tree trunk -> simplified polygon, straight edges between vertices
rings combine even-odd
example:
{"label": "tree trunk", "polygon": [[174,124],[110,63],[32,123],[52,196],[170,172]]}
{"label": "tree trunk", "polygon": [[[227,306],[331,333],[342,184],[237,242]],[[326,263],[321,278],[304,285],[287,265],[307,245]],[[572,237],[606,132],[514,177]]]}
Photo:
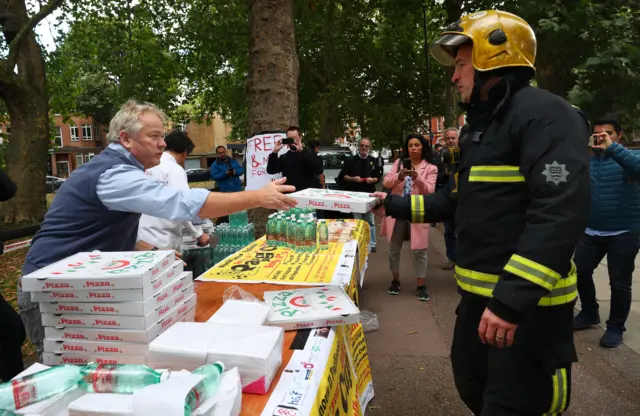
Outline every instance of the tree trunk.
{"label": "tree trunk", "polygon": [[[445,102],[444,123],[444,127],[457,127],[457,120],[460,112],[457,105],[458,99],[455,86],[451,82],[454,71],[453,67],[447,67],[445,70]],[[444,4],[447,15],[447,25],[460,19],[462,11],[462,0],[446,0]]]}
{"label": "tree trunk", "polygon": [[[283,130],[293,125],[298,125],[298,100],[299,62],[296,49],[294,25],[293,0],[249,0],[250,10],[249,22],[250,30],[249,57],[250,68],[247,87],[248,103],[248,134],[250,135],[264,131]],[[263,234],[269,211],[265,209],[257,209],[249,214],[255,226],[257,237]]]}
{"label": "tree trunk", "polygon": [[299,63],[296,50],[294,27],[293,0],[250,0],[250,15],[249,19],[250,31],[249,57],[250,67],[247,91],[249,104],[248,125],[249,134],[272,130],[281,130],[298,123],[298,93]]}
{"label": "tree trunk", "polygon": [[[11,129],[6,156],[9,175],[18,187],[16,196],[2,206],[2,223],[10,226],[29,225],[40,223],[46,212],[45,187],[45,177],[47,172],[48,150],[50,146],[49,109],[49,101],[46,83],[45,65],[41,47],[37,42],[33,30],[29,30],[19,43],[14,46],[15,56],[15,72],[11,54],[7,60],[0,60],[0,67],[6,70],[0,73],[0,98],[5,102],[10,115]],[[30,20],[23,0],[5,0],[1,24],[5,40],[10,44],[18,35],[18,31],[24,27],[28,27]],[[56,7],[52,2],[45,12],[41,9],[42,18]]]}

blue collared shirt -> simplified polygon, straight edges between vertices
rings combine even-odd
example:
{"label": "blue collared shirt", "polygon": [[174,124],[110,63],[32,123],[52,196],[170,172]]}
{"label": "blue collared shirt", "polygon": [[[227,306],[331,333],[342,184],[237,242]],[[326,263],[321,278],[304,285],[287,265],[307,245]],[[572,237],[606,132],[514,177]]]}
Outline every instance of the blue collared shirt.
{"label": "blue collared shirt", "polygon": [[120,144],[111,143],[108,147],[126,156],[134,165],[121,164],[114,166],[103,173],[98,179],[96,187],[97,195],[103,204],[110,210],[140,213],[169,220],[180,221],[188,221],[193,220],[201,209],[209,195],[209,191],[202,189],[181,190],[155,181],[145,174],[143,165],[127,150]]}

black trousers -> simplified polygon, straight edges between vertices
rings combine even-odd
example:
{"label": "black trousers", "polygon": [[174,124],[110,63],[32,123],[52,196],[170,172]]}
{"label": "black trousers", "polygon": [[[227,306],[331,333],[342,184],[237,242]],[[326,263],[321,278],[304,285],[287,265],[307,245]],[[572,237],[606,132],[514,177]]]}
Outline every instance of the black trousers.
{"label": "black trousers", "polygon": [[533,313],[524,317],[516,331],[514,345],[501,349],[481,343],[478,333],[478,326],[488,299],[465,293],[458,307],[451,356],[455,383],[462,400],[476,416],[495,416],[558,415],[569,407],[571,387],[571,366],[577,359],[573,343],[572,323],[573,315],[573,304],[551,307],[540,307]]}
{"label": "black trousers", "polygon": [[613,236],[592,236],[585,233],[578,245],[574,256],[578,277],[578,289],[583,311],[597,317],[599,308],[596,298],[596,290],[593,278],[593,273],[606,254],[611,291],[611,305],[609,318],[607,322],[607,327],[615,328],[625,331],[625,324],[630,311],[632,299],[632,280],[635,267],[635,259],[638,253],[640,244],[640,232],[630,231],[625,233]]}
{"label": "black trousers", "polygon": [[19,314],[13,308],[0,294],[0,381],[6,382],[24,370],[21,349],[26,337],[25,329]]}

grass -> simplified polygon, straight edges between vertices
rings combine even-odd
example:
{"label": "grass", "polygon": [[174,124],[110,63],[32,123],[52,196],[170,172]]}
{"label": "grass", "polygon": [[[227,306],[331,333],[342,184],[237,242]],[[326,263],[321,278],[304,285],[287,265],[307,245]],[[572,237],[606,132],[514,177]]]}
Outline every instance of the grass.
{"label": "grass", "polygon": [[[17,296],[17,283],[21,273],[21,268],[29,248],[25,248],[5,254],[1,257],[0,264],[0,293],[5,300],[10,303],[15,310],[18,311]],[[23,356],[27,357],[35,355],[36,351],[34,346],[27,340],[22,348]],[[212,181],[200,182],[191,183],[189,187],[196,188],[204,188],[211,189],[216,184]],[[51,204],[55,194],[46,194],[47,209]],[[18,239],[22,241],[29,238]]]}

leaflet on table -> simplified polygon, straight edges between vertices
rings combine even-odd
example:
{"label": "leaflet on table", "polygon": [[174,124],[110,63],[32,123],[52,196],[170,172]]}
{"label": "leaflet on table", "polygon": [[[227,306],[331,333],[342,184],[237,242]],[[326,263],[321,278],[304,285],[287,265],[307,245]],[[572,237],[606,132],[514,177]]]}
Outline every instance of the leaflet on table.
{"label": "leaflet on table", "polygon": [[195,318],[195,307],[193,306],[186,310],[182,307],[176,308],[162,319],[144,330],[114,329],[104,329],[65,327],[44,327],[46,339],[55,340],[80,340],[102,342],[108,341],[113,342],[138,343],[148,344],[171,326],[178,322],[193,322]]}
{"label": "leaflet on table", "polygon": [[272,309],[268,319],[268,325],[281,327],[286,330],[293,330],[350,324],[359,322],[361,313],[341,287],[331,286],[314,288],[296,289],[264,292],[265,303]]}
{"label": "leaflet on table", "polygon": [[[34,302],[60,302],[64,301],[71,302],[128,302],[145,301],[152,297],[159,297],[165,293],[165,290],[169,290],[170,285],[180,286],[192,279],[192,272],[183,272],[184,264],[182,261],[175,261],[171,268],[160,274],[157,279],[151,282],[151,286],[147,285],[141,289],[89,290],[62,290],[38,292],[31,292],[31,300]],[[183,273],[188,273],[190,277],[186,278]]]}
{"label": "leaflet on table", "polygon": [[59,354],[68,353],[93,354],[102,355],[137,356],[146,356],[148,351],[148,345],[135,343],[109,342],[76,341],[68,340],[60,340],[44,339],[44,352]]}
{"label": "leaflet on table", "polygon": [[326,327],[312,330],[303,349],[294,351],[291,357],[260,416],[287,415],[293,415],[297,416],[310,415],[316,398],[336,335],[335,329]]}
{"label": "leaflet on table", "polygon": [[299,191],[289,194],[289,196],[297,200],[299,208],[310,207],[318,209],[351,213],[368,213],[380,200],[375,197],[370,197],[368,193],[323,189],[310,188]]}
{"label": "leaflet on table", "polygon": [[177,302],[180,301],[175,299],[178,294],[190,294],[194,293],[194,286],[189,271],[181,275],[182,277],[173,284],[165,286],[158,294],[151,297],[145,301],[127,302],[104,303],[80,302],[52,302],[40,303],[40,313],[57,314],[109,314],[131,316],[144,316],[156,310],[160,310],[172,299]]}
{"label": "leaflet on table", "polygon": [[[175,305],[173,298],[168,301],[167,305],[144,316],[97,315],[83,314],[64,314],[60,315],[42,314],[42,326],[58,327],[62,326],[67,327],[77,327],[100,328],[107,329],[111,328],[116,329],[120,328],[125,329],[146,329],[155,323],[160,319],[170,313],[173,304],[175,308],[186,311],[195,305],[196,301],[196,294],[191,294],[179,304]],[[174,298],[183,296],[183,294],[176,294]],[[193,286],[190,290],[193,291]]]}
{"label": "leaflet on table", "polygon": [[211,364],[221,360],[227,366],[237,366],[240,372],[244,393],[266,394],[282,362],[282,354],[284,339],[284,331],[278,327],[229,325],[214,323],[182,323],[172,327],[155,339],[149,346],[148,365],[162,367],[174,370],[181,369],[192,371],[198,367],[207,363]]}
{"label": "leaflet on table", "polygon": [[62,291],[100,289],[151,289],[160,276],[171,266],[176,267],[175,252],[171,251],[103,252],[79,253],[22,277],[22,287],[24,291],[39,291],[58,290]]}

